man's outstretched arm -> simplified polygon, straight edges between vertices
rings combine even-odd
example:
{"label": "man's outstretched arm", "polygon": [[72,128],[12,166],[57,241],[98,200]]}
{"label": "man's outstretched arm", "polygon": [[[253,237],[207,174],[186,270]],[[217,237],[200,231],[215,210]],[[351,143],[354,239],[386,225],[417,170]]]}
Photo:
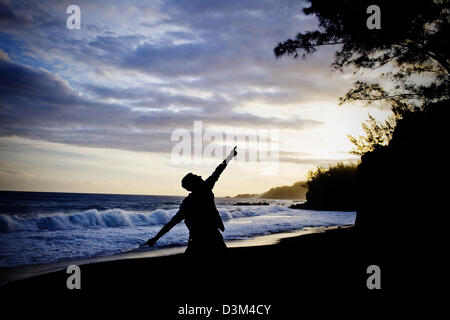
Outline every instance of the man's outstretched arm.
{"label": "man's outstretched arm", "polygon": [[221,174],[224,170],[229,162],[237,155],[237,151],[236,150],[237,146],[236,145],[224,161],[219,164],[219,165],[211,175],[212,176],[208,177],[205,181],[205,184],[211,189],[214,187],[215,183],[219,178]]}
{"label": "man's outstretched arm", "polygon": [[147,241],[148,246],[153,246],[158,240],[160,238],[168,232],[177,224],[183,220],[183,213],[181,208],[180,210],[168,223],[164,225],[158,233],[152,238]]}

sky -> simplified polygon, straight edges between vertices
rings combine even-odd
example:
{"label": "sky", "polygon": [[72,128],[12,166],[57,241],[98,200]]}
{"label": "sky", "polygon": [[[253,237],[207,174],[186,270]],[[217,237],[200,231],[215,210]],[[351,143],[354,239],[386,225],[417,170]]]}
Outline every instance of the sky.
{"label": "sky", "polygon": [[[194,172],[206,178],[232,147],[233,142],[217,139],[227,133],[250,132],[254,143],[238,143],[239,160],[231,162],[214,189],[216,196],[231,196],[241,193],[261,193],[274,186],[287,185],[304,179],[308,171],[340,161],[357,161],[357,157],[348,153],[353,148],[346,135],[362,134],[361,123],[371,114],[382,121],[390,112],[378,106],[338,105],[338,100],[356,79],[351,71],[340,73],[332,72],[330,67],[336,47],[325,47],[306,59],[274,58],[273,49],[278,43],[305,31],[317,29],[317,18],[302,14],[303,1],[256,0],[79,1],[0,1],[0,190],[177,195],[185,195],[180,182],[185,173]],[[200,161],[174,161],[174,149],[181,140],[174,140],[173,135],[178,129],[191,135],[192,150],[203,152]],[[66,12],[68,5],[78,5],[81,11],[80,29],[69,29],[66,23],[69,16]],[[245,157],[246,152],[263,152],[268,148],[272,150],[269,160],[273,170],[264,170],[267,161]],[[192,138],[199,133],[200,138],[206,131],[215,136],[214,140]],[[204,153],[208,145],[225,152]],[[194,129],[199,120],[202,126],[200,131]]]}

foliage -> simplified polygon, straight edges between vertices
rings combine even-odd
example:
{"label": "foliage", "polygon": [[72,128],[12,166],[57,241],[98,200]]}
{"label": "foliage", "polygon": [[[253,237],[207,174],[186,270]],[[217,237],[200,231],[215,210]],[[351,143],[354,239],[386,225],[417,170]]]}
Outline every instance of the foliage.
{"label": "foliage", "polygon": [[308,191],[306,195],[307,203],[307,208],[318,210],[356,210],[355,198],[357,191],[357,164],[352,164],[338,163],[338,164],[327,167],[329,168],[319,167],[314,171],[310,171],[307,176],[306,186],[308,187]]}
{"label": "foliage", "polygon": [[445,163],[445,147],[450,137],[448,129],[448,120],[450,116],[450,100],[425,104],[422,111],[408,113],[398,120],[389,143],[363,155],[358,170],[358,197],[359,207],[356,225],[375,235],[383,230],[384,235],[389,230],[394,238],[398,237],[397,233],[399,229],[416,231],[426,219],[436,217],[446,202],[445,191],[445,169],[439,169],[440,163]]}
{"label": "foliage", "polygon": [[366,153],[374,150],[380,146],[387,145],[391,139],[395,126],[395,121],[394,117],[390,117],[383,123],[378,122],[374,117],[369,114],[369,119],[361,125],[365,133],[365,136],[355,137],[351,135],[347,135],[350,141],[355,147],[350,153],[357,155],[362,155]]}
{"label": "foliage", "polygon": [[[449,56],[450,12],[448,0],[338,0],[334,1],[304,0],[311,5],[302,9],[306,15],[316,15],[319,21],[319,30],[301,32],[293,39],[289,39],[279,44],[274,50],[275,57],[289,55],[296,58],[315,53],[320,46],[339,45],[332,66],[333,70],[342,71],[346,68],[351,68],[355,74],[363,74],[368,71],[379,72],[378,81],[356,80],[353,86],[344,96],[339,98],[339,104],[357,101],[364,101],[368,104],[382,100],[391,105],[393,116],[384,123],[378,123],[371,117],[362,125],[367,137],[348,137],[355,147],[352,153],[361,155],[387,144],[391,138],[395,123],[404,116],[423,109],[425,105],[450,99],[450,83],[449,79],[450,63]],[[377,4],[381,10],[381,29],[370,30],[366,26],[367,6]]]}
{"label": "foliage", "polygon": [[[340,99],[340,103],[363,100],[369,103],[380,100],[414,103],[420,105],[423,101],[430,102],[449,98],[449,73],[450,69],[448,36],[450,29],[449,24],[450,14],[448,0],[400,0],[396,1],[384,0],[339,0],[333,1],[305,0],[311,5],[303,9],[305,14],[318,16],[319,22],[319,30],[301,32],[293,39],[289,39],[279,44],[274,50],[276,57],[291,55],[295,58],[300,56],[304,57],[315,52],[320,46],[340,45],[332,65],[333,69],[342,71],[346,67],[352,67],[356,72],[366,70],[375,70],[387,65],[391,65],[391,70],[380,75],[395,84],[392,89],[386,89],[380,83],[358,80],[350,90]],[[374,3],[381,8],[382,24],[381,29],[370,30],[366,26],[366,8]],[[417,81],[417,75],[424,76],[422,80]],[[429,79],[428,84],[424,79]]]}

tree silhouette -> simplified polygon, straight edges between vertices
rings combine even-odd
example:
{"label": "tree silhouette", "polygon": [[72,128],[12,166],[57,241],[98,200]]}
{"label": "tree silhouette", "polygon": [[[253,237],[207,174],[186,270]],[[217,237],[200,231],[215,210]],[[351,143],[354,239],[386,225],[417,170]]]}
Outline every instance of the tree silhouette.
{"label": "tree silhouette", "polygon": [[[304,0],[311,5],[303,9],[305,14],[318,16],[319,30],[300,32],[294,39],[290,39],[278,44],[274,51],[276,57],[287,55],[306,58],[308,54],[313,54],[320,46],[339,45],[332,66],[334,71],[343,71],[345,67],[353,69],[355,74],[363,74],[369,72],[379,72],[378,81],[357,80],[344,96],[339,98],[339,104],[357,101],[364,101],[368,104],[377,101],[383,100],[391,106],[393,114],[385,123],[378,123],[371,115],[363,126],[366,136],[355,137],[348,136],[355,147],[352,153],[361,155],[388,143],[392,135],[396,122],[410,113],[421,110],[428,104],[449,99],[449,73],[450,69],[448,40],[450,15],[449,0],[394,1],[344,0],[330,1]],[[381,29],[370,29],[366,28],[367,7],[374,4],[381,8]]]}
{"label": "tree silhouette", "polygon": [[357,193],[357,164],[348,163],[348,164],[340,162],[335,165],[330,165],[328,168],[320,167],[313,171],[308,172],[306,184],[308,191],[306,195],[307,202],[306,207],[308,209],[321,210],[345,210],[350,211],[356,209],[356,204],[354,200]]}
{"label": "tree silhouette", "polygon": [[[448,38],[450,11],[447,0],[395,1],[379,0],[342,0],[330,1],[308,0],[310,7],[304,9],[305,14],[315,14],[319,20],[319,30],[300,33],[294,38],[279,44],[274,50],[276,56],[291,55],[295,57],[304,57],[315,52],[319,46],[339,44],[332,66],[336,71],[348,67],[357,72],[371,71],[377,81],[356,81],[353,87],[340,99],[340,103],[355,101],[373,102],[383,100],[391,105],[396,123],[377,123],[372,117],[363,126],[367,137],[353,138],[356,145],[356,152],[362,155],[357,170],[356,195],[353,200],[357,207],[355,242],[359,248],[354,251],[361,266],[375,261],[391,272],[390,284],[396,294],[431,292],[429,284],[441,283],[442,271],[438,268],[443,264],[446,248],[442,245],[448,242],[445,220],[447,200],[445,147],[449,142],[448,120],[450,116],[449,83],[449,45]],[[370,30],[365,26],[366,8],[374,3],[381,8],[381,29]]]}
{"label": "tree silhouette", "polygon": [[388,144],[392,137],[394,131],[396,120],[395,116],[391,116],[386,119],[384,123],[377,121],[373,116],[369,114],[369,118],[366,122],[361,125],[366,135],[364,136],[355,137],[351,135],[347,135],[350,141],[355,147],[351,152],[351,154],[360,155],[360,156],[368,152],[373,151],[380,147]]}
{"label": "tree silhouette", "polygon": [[[296,37],[278,44],[274,51],[276,57],[287,55],[304,58],[322,46],[339,45],[332,66],[334,70],[342,70],[347,67],[352,68],[355,72],[380,70],[387,65],[391,69],[380,74],[383,79],[394,84],[387,88],[378,82],[356,81],[351,89],[340,99],[340,103],[365,100],[369,103],[380,100],[388,100],[398,114],[403,109],[413,110],[424,103],[433,102],[449,98],[449,42],[448,38],[450,13],[448,0],[399,0],[395,1],[385,0],[338,0],[334,1],[304,0],[311,5],[303,9],[305,14],[318,16],[319,30],[299,32]],[[365,20],[370,16],[366,13],[367,7],[374,4],[381,8],[381,29],[367,29]],[[418,81],[417,75],[422,76]]]}

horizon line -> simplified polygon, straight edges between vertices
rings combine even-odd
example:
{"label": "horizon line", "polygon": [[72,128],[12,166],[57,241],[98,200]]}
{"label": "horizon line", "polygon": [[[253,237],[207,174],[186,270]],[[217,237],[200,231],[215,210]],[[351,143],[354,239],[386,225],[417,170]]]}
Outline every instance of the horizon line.
{"label": "horizon line", "polygon": [[[17,192],[38,193],[53,193],[74,194],[82,194],[103,195],[120,195],[141,196],[158,196],[179,197],[185,197],[188,195],[178,195],[156,194],[144,194],[122,193],[116,193],[94,192],[80,192],[58,191],[46,191],[24,190],[0,190],[0,192]],[[229,197],[233,198],[235,196],[231,196],[227,195],[229,196],[215,196],[218,198],[225,198]]]}

